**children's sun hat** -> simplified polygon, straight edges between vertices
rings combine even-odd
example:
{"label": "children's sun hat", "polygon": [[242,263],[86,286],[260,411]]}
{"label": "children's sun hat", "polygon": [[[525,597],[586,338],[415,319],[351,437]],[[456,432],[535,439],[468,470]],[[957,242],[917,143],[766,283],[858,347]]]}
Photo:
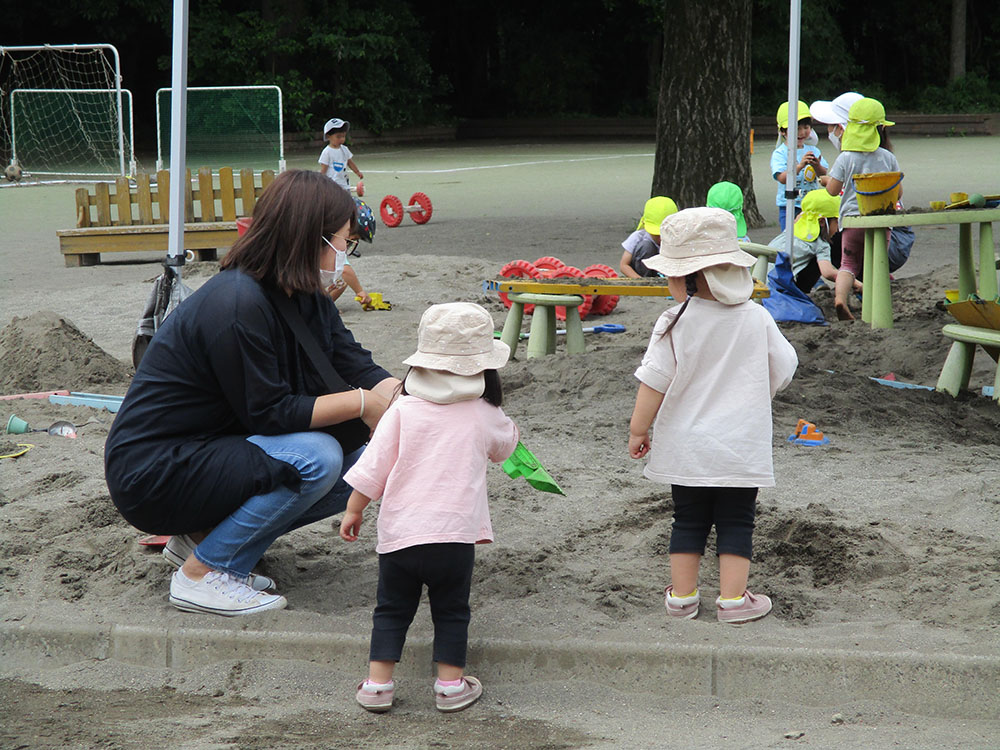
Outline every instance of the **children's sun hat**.
{"label": "children's sun hat", "polygon": [[840,197],[831,195],[824,188],[809,191],[804,197],[801,205],[802,211],[794,223],[794,235],[800,239],[811,243],[820,236],[819,218],[834,218],[839,217]]}
{"label": "children's sun hat", "polygon": [[739,304],[748,300],[753,292],[753,281],[748,268],[756,262],[755,257],[744,251],[738,246],[735,217],[725,209],[710,207],[698,207],[684,210],[665,218],[661,226],[659,254],[643,260],[648,267],[670,277],[682,277],[701,270],[712,293],[718,301],[728,305]]}
{"label": "children's sun hat", "polygon": [[348,121],[338,118],[332,118],[326,122],[323,131],[325,135],[329,135],[332,132],[346,131],[350,128],[350,124]]}
{"label": "children's sun hat", "polygon": [[432,305],[423,313],[418,330],[418,351],[402,362],[410,366],[450,372],[460,375],[474,375],[489,369],[498,369],[506,364],[510,354],[508,345],[494,338],[494,325],[491,315],[478,304],[457,302]]}
{"label": "children's sun hat", "polygon": [[894,122],[886,120],[884,106],[877,100],[863,97],[850,106],[848,122],[842,140],[842,150],[849,151],[872,152],[879,148],[880,138],[877,126],[893,126]]}
{"label": "children's sun hat", "polygon": [[846,92],[830,101],[821,100],[813,102],[809,108],[813,119],[825,124],[846,126],[849,118],[849,110],[854,103],[863,98],[862,94],[855,92]]}
{"label": "children's sun hat", "polygon": [[732,213],[736,220],[737,237],[744,237],[747,231],[747,227],[743,212],[744,197],[741,189],[735,183],[723,181],[715,184],[709,189],[706,200],[706,206],[720,208]]}
{"label": "children's sun hat", "polygon": [[666,216],[677,213],[678,209],[675,202],[668,197],[662,196],[657,196],[650,198],[645,204],[643,214],[636,229],[643,229],[649,234],[654,235],[659,232],[661,223]]}
{"label": "children's sun hat", "polygon": [[[786,129],[788,126],[788,101],[781,103],[777,111],[776,120],[779,128]],[[798,103],[798,114],[796,121],[810,118],[811,116],[809,107],[801,100]]]}

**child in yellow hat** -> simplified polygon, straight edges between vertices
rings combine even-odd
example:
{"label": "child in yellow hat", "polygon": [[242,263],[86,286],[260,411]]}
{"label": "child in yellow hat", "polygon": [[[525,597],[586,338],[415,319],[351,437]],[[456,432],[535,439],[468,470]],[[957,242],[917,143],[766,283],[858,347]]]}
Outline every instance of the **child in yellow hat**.
{"label": "child in yellow hat", "polygon": [[660,243],[660,226],[664,218],[677,212],[678,208],[673,200],[665,196],[655,196],[646,201],[642,216],[635,231],[622,243],[623,251],[618,268],[624,276],[630,278],[637,278],[658,276],[658,273],[647,268],[642,259],[658,255]]}
{"label": "child in yellow hat", "polygon": [[819,178],[826,175],[829,165],[823,157],[818,147],[807,142],[812,137],[812,122],[809,108],[804,102],[798,101],[796,162],[793,168],[789,168],[787,140],[789,119],[787,102],[783,102],[777,111],[776,118],[779,133],[778,142],[772,154],[770,163],[772,176],[777,181],[776,203],[779,214],[779,225],[783,231],[786,225],[786,215],[787,200],[785,195],[790,171],[794,178],[794,186],[797,191],[796,206],[796,216],[800,210],[803,195],[807,192],[821,187]]}
{"label": "child in yellow hat", "polygon": [[[802,211],[794,222],[793,256],[791,260],[791,268],[796,286],[807,295],[820,277],[835,283],[838,272],[839,253],[834,257],[831,240],[837,235],[839,229],[838,222],[840,202],[839,196],[832,196],[823,188],[808,192],[802,200]],[[771,240],[769,246],[782,250],[786,248],[786,233],[781,233]],[[862,289],[861,281],[855,281],[854,290],[859,293]]]}
{"label": "child in yellow hat", "polygon": [[[841,195],[839,218],[860,215],[855,188],[852,177],[856,174],[900,171],[898,162],[892,151],[885,128],[894,124],[886,119],[884,107],[878,100],[862,97],[850,106],[848,122],[841,143],[841,152],[830,171],[826,189],[830,195]],[[841,235],[842,256],[835,286],[835,304],[838,320],[854,320],[848,304],[849,295],[863,266],[864,248],[864,229],[843,229]]]}

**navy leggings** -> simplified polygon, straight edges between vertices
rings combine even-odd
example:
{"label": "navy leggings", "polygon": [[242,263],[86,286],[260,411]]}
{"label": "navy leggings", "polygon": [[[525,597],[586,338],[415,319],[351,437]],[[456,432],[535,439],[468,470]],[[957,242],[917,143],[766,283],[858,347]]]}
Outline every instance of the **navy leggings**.
{"label": "navy leggings", "polygon": [[669,553],[689,553],[704,554],[707,538],[713,525],[716,529],[717,541],[717,554],[732,554],[752,560],[752,536],[755,519],[757,488],[723,487],[690,487],[678,485],[671,485],[674,508],[674,517],[669,547]]}
{"label": "navy leggings", "polygon": [[418,608],[423,587],[427,586],[434,631],[433,661],[464,668],[466,664],[468,629],[471,615],[469,600],[476,545],[461,543],[438,543],[409,547],[379,556],[379,578],[370,647],[370,661],[400,661],[408,629]]}

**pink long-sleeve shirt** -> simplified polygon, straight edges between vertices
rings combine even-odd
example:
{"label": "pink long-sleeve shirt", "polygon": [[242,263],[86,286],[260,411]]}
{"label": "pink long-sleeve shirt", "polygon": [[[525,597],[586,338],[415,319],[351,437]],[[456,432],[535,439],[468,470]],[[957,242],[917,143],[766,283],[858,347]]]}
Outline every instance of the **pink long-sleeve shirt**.
{"label": "pink long-sleeve shirt", "polygon": [[384,554],[415,545],[435,543],[484,543],[494,541],[487,499],[486,476],[487,460],[498,463],[510,456],[518,442],[518,427],[501,410],[480,398],[449,404],[438,404],[412,396],[400,396],[382,417],[369,444],[359,460],[344,476],[349,485],[372,499],[382,498],[377,523],[377,553]]}

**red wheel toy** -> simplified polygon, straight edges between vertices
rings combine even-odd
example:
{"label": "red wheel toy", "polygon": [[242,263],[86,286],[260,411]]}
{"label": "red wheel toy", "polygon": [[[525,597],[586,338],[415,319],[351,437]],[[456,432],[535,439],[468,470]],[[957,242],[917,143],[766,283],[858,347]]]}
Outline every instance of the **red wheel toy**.
{"label": "red wheel toy", "polygon": [[[551,278],[585,278],[584,273],[575,267],[569,266],[565,266],[556,270],[551,273]],[[593,302],[593,295],[582,295],[584,300],[578,307],[578,310],[581,320],[585,319],[590,312]],[[566,309],[562,306],[558,306],[554,309],[557,320],[566,320]]]}
{"label": "red wheel toy", "polygon": [[[427,223],[431,217],[433,210],[431,202],[427,195],[422,192],[416,192],[411,197],[407,208],[414,222],[421,225]],[[415,207],[419,205],[419,210]]]}
{"label": "red wheel toy", "polygon": [[[503,278],[529,278],[536,279],[542,277],[537,268],[531,262],[524,260],[514,260],[502,267],[499,276]],[[510,308],[512,304],[506,293],[500,293],[499,296],[505,307]],[[526,304],[523,309],[524,314],[532,314],[534,309],[534,305]]]}
{"label": "red wheel toy", "polygon": [[[619,301],[619,295],[595,295],[591,311],[594,315],[607,315],[615,308]],[[602,264],[594,264],[584,269],[584,276],[592,278],[616,278],[619,276],[612,267]]]}
{"label": "red wheel toy", "polygon": [[559,259],[552,256],[545,256],[537,259],[534,263],[536,268],[542,270],[556,270],[565,266],[566,264]]}
{"label": "red wheel toy", "polygon": [[402,203],[399,198],[393,195],[387,195],[383,199],[380,205],[380,215],[384,224],[388,227],[396,227],[400,225],[404,215],[404,211]]}

